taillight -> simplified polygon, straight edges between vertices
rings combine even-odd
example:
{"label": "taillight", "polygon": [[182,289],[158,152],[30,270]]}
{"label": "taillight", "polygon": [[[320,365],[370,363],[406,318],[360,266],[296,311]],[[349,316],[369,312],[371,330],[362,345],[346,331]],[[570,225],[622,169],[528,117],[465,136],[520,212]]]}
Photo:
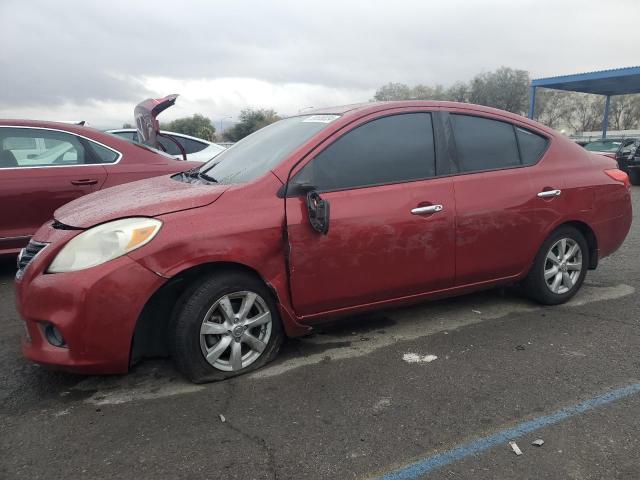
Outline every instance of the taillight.
{"label": "taillight", "polygon": [[628,175],[624,171],[617,169],[608,169],[603,171],[611,178],[624,184],[629,191],[631,187],[630,181]]}

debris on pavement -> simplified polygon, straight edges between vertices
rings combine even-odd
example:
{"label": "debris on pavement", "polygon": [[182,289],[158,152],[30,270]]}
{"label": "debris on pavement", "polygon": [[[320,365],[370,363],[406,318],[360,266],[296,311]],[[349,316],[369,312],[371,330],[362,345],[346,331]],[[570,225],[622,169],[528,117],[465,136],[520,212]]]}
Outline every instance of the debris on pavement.
{"label": "debris on pavement", "polygon": [[373,409],[374,415],[378,414],[383,410],[391,406],[392,405],[391,398],[387,397],[383,397],[375,403],[373,407]]}
{"label": "debris on pavement", "polygon": [[477,314],[481,314],[482,312],[478,310],[472,310],[472,312]]}
{"label": "debris on pavement", "polygon": [[540,439],[537,439],[532,442],[532,445],[540,447],[541,446],[544,444],[544,440]]}
{"label": "debris on pavement", "polygon": [[226,422],[226,419],[224,415],[220,414],[219,413],[219,417],[222,423]]}
{"label": "debris on pavement", "polygon": [[522,345],[518,345],[514,348],[517,350],[521,351],[525,350],[525,347]]}
{"label": "debris on pavement", "polygon": [[513,451],[517,456],[522,455],[522,452],[518,446],[515,441],[510,441],[509,444],[511,447],[511,448]]}
{"label": "debris on pavement", "polygon": [[403,360],[408,363],[428,363],[433,361],[439,358],[435,355],[428,355],[422,356],[415,353],[405,353],[403,356]]}

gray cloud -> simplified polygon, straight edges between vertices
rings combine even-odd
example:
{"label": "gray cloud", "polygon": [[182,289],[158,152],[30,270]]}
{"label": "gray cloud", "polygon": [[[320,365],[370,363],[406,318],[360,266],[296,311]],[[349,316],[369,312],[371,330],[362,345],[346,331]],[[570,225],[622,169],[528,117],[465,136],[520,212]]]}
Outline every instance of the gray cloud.
{"label": "gray cloud", "polygon": [[599,1],[503,1],[450,0],[445,2],[368,0],[311,2],[287,0],[271,2],[252,1],[234,2],[195,1],[173,2],[113,0],[108,2],[4,0],[0,6],[0,17],[4,19],[0,35],[0,106],[3,111],[13,107],[97,101],[132,102],[151,95],[138,79],[157,76],[179,79],[254,78],[275,84],[302,83],[347,89],[373,89],[389,81],[448,85],[502,65],[525,69],[542,76],[637,64],[639,4],[635,0]]}

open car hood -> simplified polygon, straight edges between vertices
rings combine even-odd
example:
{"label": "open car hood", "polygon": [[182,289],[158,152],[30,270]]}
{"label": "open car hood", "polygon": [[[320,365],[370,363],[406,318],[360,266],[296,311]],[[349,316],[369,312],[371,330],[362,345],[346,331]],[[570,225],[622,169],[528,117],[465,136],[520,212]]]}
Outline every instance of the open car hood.
{"label": "open car hood", "polygon": [[66,226],[84,229],[109,221],[134,216],[154,217],[160,215],[204,206],[212,203],[219,198],[229,185],[207,185],[187,183],[175,180],[168,176],[162,176],[125,184],[102,190],[79,198],[57,209],[54,214],[55,219]]}
{"label": "open car hood", "polygon": [[157,99],[147,99],[137,105],[134,109],[134,115],[139,141],[144,144],[153,148],[158,148],[158,144],[157,137],[160,131],[159,122],[156,117],[165,110],[175,104],[178,94],[172,94],[165,97]]}

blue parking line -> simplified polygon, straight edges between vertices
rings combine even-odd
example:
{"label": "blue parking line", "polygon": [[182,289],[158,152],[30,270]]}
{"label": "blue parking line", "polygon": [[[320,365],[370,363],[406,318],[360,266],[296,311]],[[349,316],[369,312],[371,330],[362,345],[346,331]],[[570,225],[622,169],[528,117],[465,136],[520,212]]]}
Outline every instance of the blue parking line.
{"label": "blue parking line", "polygon": [[558,423],[571,417],[623,398],[636,394],[640,392],[640,383],[637,383],[608,392],[575,405],[569,406],[550,414],[521,423],[511,428],[501,430],[491,435],[462,444],[450,450],[428,457],[379,477],[378,480],[412,480],[447,465],[486,450],[498,444],[503,444],[539,429]]}

